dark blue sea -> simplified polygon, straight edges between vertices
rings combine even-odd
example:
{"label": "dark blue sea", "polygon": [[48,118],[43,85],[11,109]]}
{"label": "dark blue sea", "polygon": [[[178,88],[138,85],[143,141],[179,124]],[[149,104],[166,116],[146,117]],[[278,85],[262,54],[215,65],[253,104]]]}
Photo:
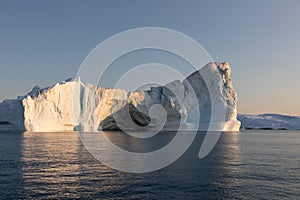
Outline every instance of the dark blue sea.
{"label": "dark blue sea", "polygon": [[[167,167],[157,171],[140,174],[124,173],[110,168],[102,164],[92,156],[82,143],[77,132],[61,133],[4,132],[0,132],[0,199],[300,199],[300,131],[257,131],[251,130],[234,133],[223,133],[214,149],[203,159],[198,159],[198,153],[205,133],[199,133],[190,147],[182,157]],[[130,146],[137,150],[146,151],[152,145],[139,145],[133,140],[128,139],[124,140],[122,132],[111,132],[106,133],[113,142],[120,146]],[[165,133],[156,135],[156,139],[151,141],[156,145],[172,139],[175,133]]]}

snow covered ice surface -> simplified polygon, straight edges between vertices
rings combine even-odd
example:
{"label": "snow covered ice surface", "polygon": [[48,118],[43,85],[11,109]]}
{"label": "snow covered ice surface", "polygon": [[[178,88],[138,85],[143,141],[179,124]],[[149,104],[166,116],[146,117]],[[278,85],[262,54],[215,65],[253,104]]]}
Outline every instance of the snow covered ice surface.
{"label": "snow covered ice surface", "polygon": [[265,114],[253,115],[239,114],[237,119],[241,121],[242,128],[247,129],[274,129],[279,130],[277,129],[296,130],[300,130],[300,117],[295,116],[291,116],[276,114]]}
{"label": "snow covered ice surface", "polygon": [[[233,88],[230,76],[231,70],[228,63],[209,63],[200,70],[201,73],[195,72],[181,82],[177,80],[160,87],[154,87],[147,91],[136,91],[130,92],[120,89],[110,89],[99,87],[86,83],[82,83],[79,78],[66,80],[51,87],[43,88],[36,86],[27,95],[19,97],[14,100],[6,100],[0,104],[0,130],[18,130],[41,131],[67,131],[78,130],[85,131],[110,130],[145,130],[145,127],[150,130],[161,130],[177,131],[179,126],[185,130],[205,130],[210,123],[213,130],[232,131],[238,131],[240,127],[240,123],[237,119],[237,111],[236,106],[237,100],[237,96]],[[217,118],[215,121],[211,121],[211,107],[225,109],[224,117]],[[200,124],[198,120],[201,113]]]}

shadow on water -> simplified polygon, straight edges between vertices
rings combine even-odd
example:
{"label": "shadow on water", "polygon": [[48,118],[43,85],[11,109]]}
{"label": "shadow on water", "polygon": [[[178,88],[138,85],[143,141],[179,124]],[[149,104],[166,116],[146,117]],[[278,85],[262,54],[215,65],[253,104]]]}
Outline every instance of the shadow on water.
{"label": "shadow on water", "polygon": [[[164,169],[143,174],[130,174],[117,171],[103,165],[91,156],[82,144],[76,132],[64,133],[37,133],[26,132],[22,133],[0,133],[1,149],[1,191],[0,198],[32,198],[36,199],[53,198],[110,198],[114,199],[123,198],[127,199],[138,198],[160,199],[165,198],[180,198],[191,199],[208,198],[213,199],[219,196],[226,198],[238,198],[239,181],[237,179],[239,160],[239,133],[223,133],[213,151],[203,159],[198,158],[199,149],[205,134],[200,132],[188,151],[177,161]],[[124,139],[124,135],[119,132],[105,133],[115,144],[128,148],[133,151],[146,152],[153,148],[150,143],[141,144],[129,139]],[[160,146],[173,138],[175,133],[165,133],[158,137],[156,143]]]}

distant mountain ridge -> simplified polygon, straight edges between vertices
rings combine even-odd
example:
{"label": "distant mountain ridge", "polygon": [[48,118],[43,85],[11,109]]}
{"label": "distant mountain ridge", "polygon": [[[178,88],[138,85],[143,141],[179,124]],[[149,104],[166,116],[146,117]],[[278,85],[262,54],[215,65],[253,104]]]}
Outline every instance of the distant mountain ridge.
{"label": "distant mountain ridge", "polygon": [[300,130],[300,117],[298,116],[293,116],[278,114],[260,114],[256,115],[242,114],[238,114],[237,120],[238,119],[241,123],[241,129],[263,129],[284,130]]}

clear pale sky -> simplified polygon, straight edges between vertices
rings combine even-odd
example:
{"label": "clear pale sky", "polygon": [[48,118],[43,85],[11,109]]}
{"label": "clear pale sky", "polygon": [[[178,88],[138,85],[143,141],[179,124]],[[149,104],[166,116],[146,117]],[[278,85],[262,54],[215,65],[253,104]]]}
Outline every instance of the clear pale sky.
{"label": "clear pale sky", "polygon": [[227,61],[231,63],[233,84],[238,94],[238,113],[278,113],[294,115],[300,115],[300,95],[299,91],[300,81],[299,77],[300,73],[300,1],[284,0],[279,1],[271,0],[234,1],[230,0],[224,1],[189,1],[157,0],[145,1],[137,0],[69,1],[52,0],[46,1],[25,1],[1,0],[0,8],[0,101],[26,94],[35,85],[48,86],[76,75],[77,70],[85,57],[97,44],[112,35],[128,29],[149,26],[165,27],[179,31],[193,38],[205,48],[215,61]]}

